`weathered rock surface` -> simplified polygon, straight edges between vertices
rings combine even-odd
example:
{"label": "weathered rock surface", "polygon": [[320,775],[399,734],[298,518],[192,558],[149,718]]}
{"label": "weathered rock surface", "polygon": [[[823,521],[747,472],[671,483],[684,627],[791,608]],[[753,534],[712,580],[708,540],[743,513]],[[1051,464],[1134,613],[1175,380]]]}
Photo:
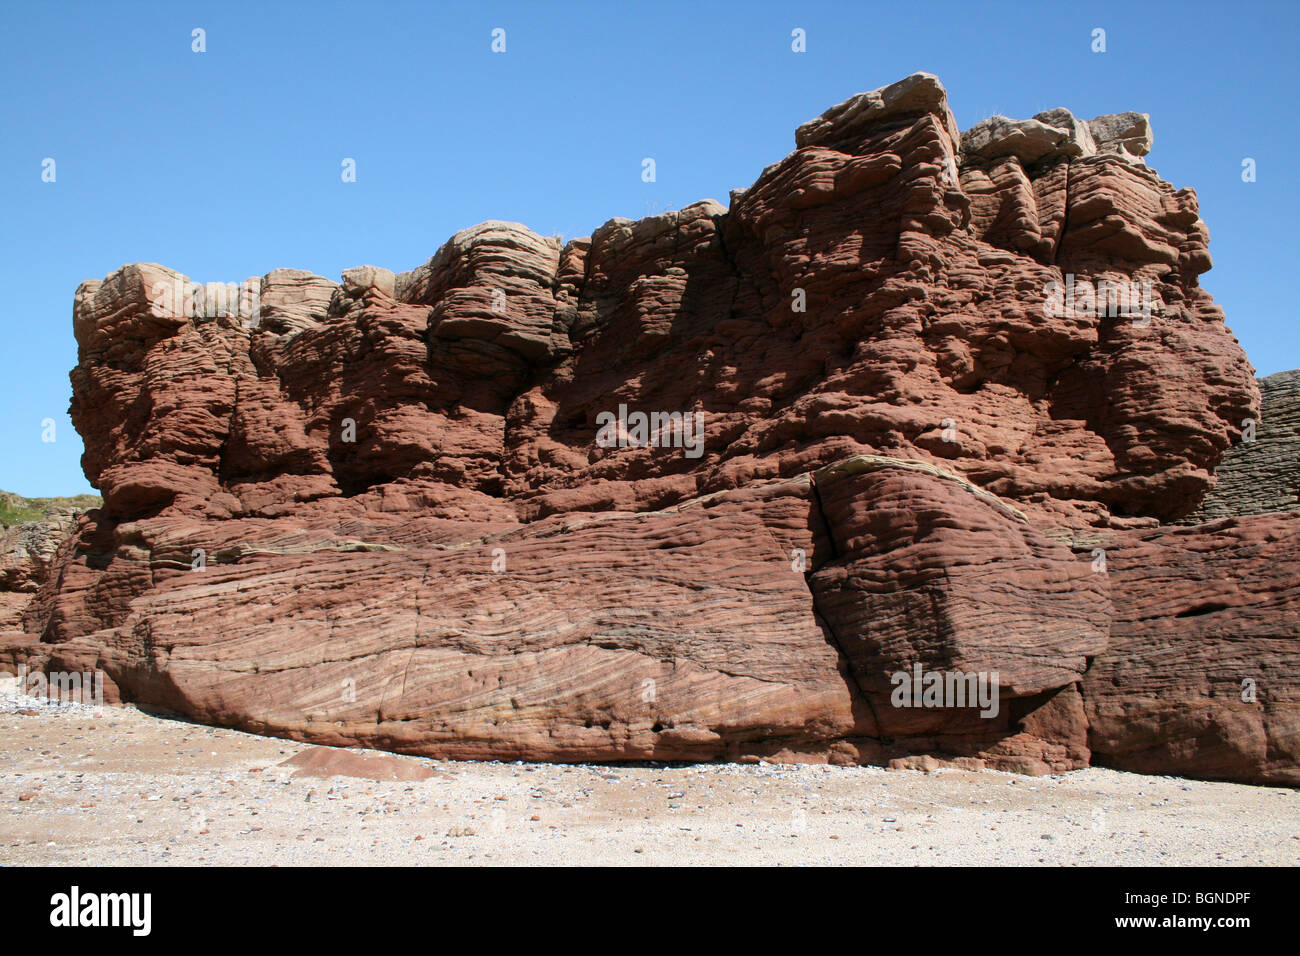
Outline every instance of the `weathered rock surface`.
{"label": "weathered rock surface", "polygon": [[1300,510],[1300,369],[1278,373],[1259,380],[1262,398],[1260,419],[1255,425],[1254,441],[1244,441],[1230,448],[1216,471],[1216,485],[1186,522],[1201,523],[1227,516]]}
{"label": "weathered rock surface", "polygon": [[22,631],[23,613],[45,580],[59,548],[76,526],[78,517],[101,502],[95,495],[85,495],[67,498],[29,499],[6,492],[0,492],[0,632]]}
{"label": "weathered rock surface", "polygon": [[[1082,545],[1093,539],[1134,547],[1200,508],[1220,461],[1261,406],[1251,367],[1197,277],[1211,266],[1194,192],[1169,186],[1142,162],[1152,143],[1144,114],[1116,114],[1084,123],[1063,109],[959,132],[937,78],[922,73],[838,105],[798,129],[795,149],[724,206],[711,200],[638,221],[615,219],[569,243],[497,220],[461,232],[410,273],[363,265],[334,281],[288,269],[245,284],[261,296],[253,313],[211,306],[213,295],[158,297],[190,280],[156,264],[131,265],[76,290],[72,417],[87,445],[82,465],[105,501],[68,542],[0,658],[53,668],[103,668],[110,692],[211,721],[323,743],[354,743],[443,756],[571,760],[773,758],[931,766],[935,759],[1039,772],[1087,765],[1092,747],[1119,763],[1138,746],[1123,736],[1122,688],[1095,668],[1141,668],[1147,631]],[[1132,707],[1133,726],[1154,727],[1139,749],[1163,772],[1285,780],[1293,724],[1276,708],[1251,728],[1270,742],[1211,753],[1190,713],[1204,704],[1182,654],[1167,720]],[[909,670],[990,675],[1001,706],[895,706],[893,682]],[[1253,612],[1274,642],[1296,641],[1294,570],[1284,562],[1258,568],[1273,596]],[[1142,290],[1148,310],[1108,309],[1103,282]],[[1243,556],[1229,529],[1196,532]],[[1189,575],[1194,564],[1172,545],[1158,554]]]}
{"label": "weathered rock surface", "polygon": [[1029,120],[1013,120],[1003,116],[994,116],[974,126],[961,137],[962,156],[969,162],[1013,156],[1026,165],[1048,160],[1072,159],[1111,154],[1141,166],[1154,143],[1148,115],[1131,112],[1101,116],[1086,122],[1077,119],[1069,110],[1058,108],[1041,113]]}
{"label": "weathered rock surface", "polygon": [[1197,527],[1118,533],[1106,556],[1113,604],[1109,646],[1093,665],[1083,682],[1094,763],[1146,773],[1187,774],[1192,767],[1197,776],[1300,785],[1300,559],[1300,512],[1228,518]]}

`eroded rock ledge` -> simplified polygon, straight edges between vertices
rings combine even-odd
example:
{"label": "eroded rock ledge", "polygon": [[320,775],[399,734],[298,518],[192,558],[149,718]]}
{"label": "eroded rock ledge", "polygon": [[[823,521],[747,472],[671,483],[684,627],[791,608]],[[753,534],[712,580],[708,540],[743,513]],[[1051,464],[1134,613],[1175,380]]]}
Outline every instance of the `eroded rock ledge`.
{"label": "eroded rock ledge", "polygon": [[[1059,108],[1020,122],[996,117],[961,135],[936,77],[920,74],[838,105],[798,130],[795,149],[724,206],[710,200],[635,222],[618,218],[569,243],[502,221],[463,230],[411,273],[365,266],[332,280],[284,269],[255,280],[259,312],[159,305],[158,288],[188,288],[187,278],[156,264],[134,264],[76,290],[73,419],[86,442],[84,468],[105,499],[65,542],[0,659],[54,669],[104,669],[112,694],[258,732],[448,757],[571,760],[771,758],[928,766],[937,761],[1040,772],[1088,765],[1254,781],[1300,782],[1299,515],[1275,510],[1174,529],[1202,512],[1223,455],[1250,456],[1241,423],[1261,413],[1251,366],[1197,277],[1211,266],[1194,192],[1169,186],[1144,164],[1152,133],[1142,113],[1082,120]],[[996,675],[999,709],[895,707],[891,675],[914,669]],[[600,417],[619,408],[704,415],[703,451],[598,442]],[[1103,281],[1152,291],[1159,307],[1142,317],[1099,310],[1083,296],[1051,309],[1051,288],[1091,289]]]}

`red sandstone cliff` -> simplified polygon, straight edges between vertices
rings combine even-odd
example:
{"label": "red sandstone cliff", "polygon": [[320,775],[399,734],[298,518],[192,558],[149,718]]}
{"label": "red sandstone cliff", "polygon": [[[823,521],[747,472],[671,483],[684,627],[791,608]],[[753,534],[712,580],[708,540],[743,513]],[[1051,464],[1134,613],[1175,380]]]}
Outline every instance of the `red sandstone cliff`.
{"label": "red sandstone cliff", "polygon": [[[1252,368],[1197,277],[1211,266],[1194,192],[1172,188],[1142,163],[1152,140],[1145,116],[1128,113],[1083,122],[1062,109],[958,132],[937,79],[920,74],[838,105],[797,130],[797,148],[724,206],[710,200],[638,222],[616,219],[567,244],[492,221],[457,234],[423,267],[398,275],[370,266],[346,272],[341,283],[286,269],[260,279],[257,321],[157,295],[189,281],[160,265],[134,264],[76,290],[72,413],[105,506],[81,522],[0,658],[56,669],[103,668],[112,693],[208,721],[305,739],[458,757],[588,760],[778,757],[849,762],[957,760],[1041,773],[1102,762],[1121,768],[1255,781],[1300,782],[1300,513],[1275,511],[1171,529],[1202,506],[1219,461],[1261,410]],[[918,666],[926,672],[996,675],[999,709],[896,706],[891,676]],[[618,410],[679,413],[702,424],[699,446],[613,445],[599,437]],[[1088,297],[1104,283],[1143,294],[1117,316]]]}

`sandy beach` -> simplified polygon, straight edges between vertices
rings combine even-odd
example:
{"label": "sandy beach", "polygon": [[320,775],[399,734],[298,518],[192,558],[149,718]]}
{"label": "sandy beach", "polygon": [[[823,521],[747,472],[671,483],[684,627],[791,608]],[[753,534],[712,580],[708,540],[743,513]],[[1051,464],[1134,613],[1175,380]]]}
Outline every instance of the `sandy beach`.
{"label": "sandy beach", "polygon": [[949,770],[929,772],[799,765],[568,765],[454,762],[322,748],[145,714],[133,708],[63,705],[15,694],[12,681],[0,699],[0,862],[9,865],[685,865],[1096,865],[1294,865],[1300,862],[1300,796],[1294,790],[1135,775],[1098,768],[1047,777]]}

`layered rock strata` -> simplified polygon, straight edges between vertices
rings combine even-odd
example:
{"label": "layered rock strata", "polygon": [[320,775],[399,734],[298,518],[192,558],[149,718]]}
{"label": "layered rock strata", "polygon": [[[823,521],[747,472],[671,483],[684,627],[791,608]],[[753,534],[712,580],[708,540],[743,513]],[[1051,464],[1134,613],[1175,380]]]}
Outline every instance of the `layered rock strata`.
{"label": "layered rock strata", "polygon": [[[1023,122],[996,118],[960,134],[936,77],[923,73],[840,104],[796,131],[796,149],[723,205],[710,200],[637,222],[618,218],[568,243],[501,221],[459,232],[425,264],[405,274],[365,265],[332,280],[280,269],[247,286],[255,312],[193,292],[188,278],[156,264],[134,264],[76,290],[72,418],[87,443],[83,463],[105,506],[82,520],[0,659],[54,669],[103,669],[111,694],[212,722],[307,740],[453,757],[581,760],[765,758],[925,766],[940,762],[1040,772],[1104,763],[1142,771],[1295,783],[1300,722],[1294,515],[1273,513],[1171,529],[1203,511],[1223,456],[1249,456],[1241,423],[1260,418],[1260,393],[1247,360],[1198,278],[1211,264],[1194,192],[1170,186],[1144,164],[1152,133],[1142,113],[1079,120],[1060,108]],[[900,675],[970,676],[970,698],[900,696]]]}

